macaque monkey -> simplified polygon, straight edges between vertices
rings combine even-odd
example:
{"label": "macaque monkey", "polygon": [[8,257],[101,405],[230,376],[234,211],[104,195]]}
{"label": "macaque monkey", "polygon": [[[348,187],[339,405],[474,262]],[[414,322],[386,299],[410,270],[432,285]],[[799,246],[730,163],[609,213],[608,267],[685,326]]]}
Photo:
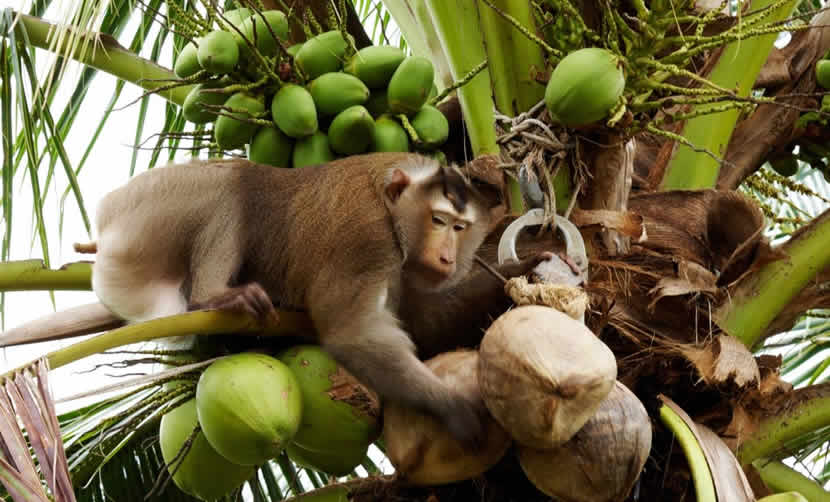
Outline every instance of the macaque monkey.
{"label": "macaque monkey", "polygon": [[[323,348],[355,376],[385,398],[432,414],[444,422],[455,438],[473,445],[482,433],[480,411],[471,402],[437,378],[416,356],[417,329],[424,322],[418,312],[402,307],[402,301],[417,304],[418,295],[439,295],[443,290],[466,296],[460,287],[471,268],[474,254],[493,224],[498,203],[487,191],[476,187],[453,168],[440,167],[435,161],[415,154],[384,153],[349,157],[319,166],[285,170],[241,160],[209,160],[147,171],[104,197],[97,212],[97,244],[86,249],[97,253],[92,276],[93,288],[102,304],[121,320],[141,321],[199,309],[220,309],[249,313],[264,322],[276,317],[276,308],[307,310]],[[509,276],[525,273],[547,257],[544,253],[504,270]],[[414,341],[398,322],[400,312],[406,313],[403,326],[415,333]],[[495,279],[487,278],[491,294]],[[475,290],[484,284],[480,281],[471,285]],[[98,322],[105,317],[98,306]]]}

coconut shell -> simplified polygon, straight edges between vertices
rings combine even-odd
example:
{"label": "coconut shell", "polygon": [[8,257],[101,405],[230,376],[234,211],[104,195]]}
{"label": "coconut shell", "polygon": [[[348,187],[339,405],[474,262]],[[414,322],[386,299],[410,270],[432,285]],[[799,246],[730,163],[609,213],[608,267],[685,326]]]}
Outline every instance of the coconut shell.
{"label": "coconut shell", "polygon": [[554,309],[542,306],[522,306],[509,311],[498,318],[486,332],[480,347],[479,378],[481,393],[487,407],[494,417],[518,443],[537,448],[555,448],[571,438],[595,412],[614,385],[617,368],[613,353],[585,325]]}
{"label": "coconut shell", "polygon": [[[472,452],[452,437],[443,424],[433,417],[393,403],[384,405],[384,428],[383,433],[387,455],[401,477],[414,484],[425,485],[445,484],[478,476],[498,462],[510,446],[510,438],[500,425],[490,417],[485,418],[486,440],[478,452]],[[478,353],[472,349],[441,354],[427,361],[426,365],[442,380],[474,402],[481,402],[481,395],[478,386]]]}
{"label": "coconut shell", "polygon": [[518,452],[520,463],[530,481],[541,491],[564,502],[613,502],[625,500],[639,476],[651,449],[652,431],[649,416],[639,399],[621,383],[615,382],[613,389],[593,416],[575,436],[560,447],[552,450],[541,450],[520,446]]}

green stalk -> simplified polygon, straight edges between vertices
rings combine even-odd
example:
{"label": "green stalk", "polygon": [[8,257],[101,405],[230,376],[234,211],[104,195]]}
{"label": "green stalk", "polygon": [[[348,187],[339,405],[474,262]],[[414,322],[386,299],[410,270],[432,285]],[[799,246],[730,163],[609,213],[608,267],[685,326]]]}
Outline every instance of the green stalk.
{"label": "green stalk", "polygon": [[545,89],[533,78],[534,74],[544,70],[545,62],[542,48],[523,34],[499,13],[510,16],[532,33],[536,31],[529,2],[504,0],[477,1],[481,30],[489,64],[490,73],[493,80],[493,92],[498,110],[509,117],[528,110],[543,98]]}
{"label": "green stalk", "polygon": [[435,79],[439,92],[453,83],[449,68],[449,64],[441,47],[431,19],[419,0],[383,0],[384,5],[395,21],[414,55],[420,55],[428,58],[432,61],[436,75]]}
{"label": "green stalk", "polygon": [[742,466],[746,466],[756,460],[763,458],[771,457],[776,453],[788,453],[784,448],[787,443],[803,435],[808,434],[830,425],[830,397],[826,396],[808,398],[788,409],[784,413],[770,418],[762,422],[753,437],[742,444],[737,453],[737,457]]}
{"label": "green stalk", "polygon": [[[108,73],[150,91],[168,84],[177,77],[172,71],[139,56],[123,47],[113,38],[105,34],[79,34],[82,39],[97,37],[87,48],[81,43],[77,43],[66,36],[57,47],[51,47],[49,33],[58,31],[58,27],[35,17],[20,14],[20,23],[25,29],[29,40],[33,46],[65,56],[84,64]],[[178,105],[182,105],[193,85],[184,85],[160,91],[159,95]]]}
{"label": "green stalk", "polygon": [[[95,354],[126,345],[174,336],[230,334],[251,334],[261,336],[278,336],[290,334],[313,333],[313,328],[304,312],[279,311],[279,322],[263,327],[251,316],[223,311],[207,310],[209,311],[196,311],[124,326],[46,354],[51,368],[54,369]],[[13,371],[0,376],[0,379],[13,373]]]}
{"label": "green stalk", "polygon": [[798,492],[802,495],[810,502],[830,502],[830,492],[826,491],[816,482],[779,461],[763,459],[758,459],[752,463],[766,486],[775,493],[794,491]]}
{"label": "green stalk", "polygon": [[[680,143],[668,166],[661,186],[661,190],[711,188],[715,186],[719,175],[720,163],[705,152],[710,152],[722,159],[737,122],[740,111],[736,109],[697,117],[686,122],[680,134],[696,147],[706,151],[696,151]],[[744,97],[748,96],[762,66],[767,59],[777,35],[777,33],[729,43],[719,58],[708,78],[715,84],[731,89],[735,89],[738,96]],[[768,22],[780,21],[789,17],[798,1],[792,0],[782,5],[768,16]],[[777,0],[758,0],[751,3],[753,10],[759,11],[773,4]],[[695,110],[709,110],[715,105],[699,105]]]}
{"label": "green stalk", "polygon": [[0,291],[54,290],[77,290],[86,291],[91,290],[91,263],[79,262],[66,264],[59,269],[49,269],[42,260],[34,259],[30,260],[12,261],[0,263]]}
{"label": "green stalk", "polygon": [[[448,59],[453,80],[460,80],[475,67],[486,59],[478,18],[475,0],[423,0],[431,16],[443,49]],[[494,105],[491,94],[491,80],[489,70],[481,72],[457,91],[472,147],[474,156],[499,153],[495,132]]]}
{"label": "green stalk", "polygon": [[830,210],[827,210],[811,222],[780,248],[789,258],[774,261],[765,265],[755,273],[746,277],[730,295],[729,299],[715,311],[713,318],[723,331],[738,338],[748,347],[753,347],[760,341],[767,327],[800,291],[821,271],[830,266]]}
{"label": "green stalk", "polygon": [[716,502],[717,498],[715,494],[714,484],[705,454],[692,432],[680,416],[675,413],[670,407],[663,404],[659,411],[661,420],[667,428],[673,432],[684,453],[688,463],[693,481],[698,502]]}

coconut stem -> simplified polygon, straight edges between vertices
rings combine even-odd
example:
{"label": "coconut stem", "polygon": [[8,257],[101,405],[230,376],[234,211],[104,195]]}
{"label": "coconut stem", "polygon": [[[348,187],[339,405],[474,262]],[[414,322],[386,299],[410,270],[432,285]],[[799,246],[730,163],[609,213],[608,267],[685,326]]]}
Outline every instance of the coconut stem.
{"label": "coconut stem", "polygon": [[[149,60],[140,57],[123,47],[114,39],[108,35],[95,33],[77,34],[73,37],[64,37],[58,45],[53,47],[54,34],[60,32],[59,27],[32,16],[19,14],[20,23],[26,31],[28,39],[33,46],[59,54],[110,74],[148,90],[154,90],[160,87],[154,80],[161,79],[175,79],[173,72]],[[192,86],[186,85],[163,90],[158,94],[177,105],[182,105]],[[95,50],[91,49],[94,43]]]}
{"label": "coconut stem", "polygon": [[797,294],[830,265],[830,210],[827,210],[800,231],[786,243],[780,247],[781,251],[787,254],[787,258],[774,261],[765,265],[755,273],[748,276],[732,291],[728,300],[718,308],[712,317],[722,330],[740,340],[748,347],[753,347],[761,340],[767,328]]}
{"label": "coconut stem", "polygon": [[692,432],[680,416],[668,406],[664,404],[660,408],[660,417],[662,421],[674,434],[684,452],[689,465],[694,484],[698,502],[714,502],[718,499],[715,494],[714,484],[704,452]]}
{"label": "coconut stem", "polygon": [[0,263],[0,291],[56,290],[91,290],[91,264],[87,262],[79,262],[66,264],[59,269],[48,269],[42,260],[34,259],[30,260],[11,261]]}
{"label": "coconut stem", "polygon": [[798,492],[811,502],[830,502],[830,492],[826,491],[815,481],[800,473],[777,460],[759,459],[751,464],[757,471],[764,483],[774,492],[781,492],[794,491]]}

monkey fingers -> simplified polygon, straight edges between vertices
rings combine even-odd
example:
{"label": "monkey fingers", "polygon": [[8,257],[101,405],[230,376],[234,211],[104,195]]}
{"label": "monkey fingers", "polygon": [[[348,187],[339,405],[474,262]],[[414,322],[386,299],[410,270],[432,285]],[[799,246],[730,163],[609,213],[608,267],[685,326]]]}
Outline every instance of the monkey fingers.
{"label": "monkey fingers", "polygon": [[234,312],[246,313],[254,317],[262,324],[275,323],[278,319],[278,315],[269,296],[257,282],[252,282],[244,285],[228,289],[223,293],[203,302],[195,302],[190,305],[190,310],[202,310],[213,309]]}
{"label": "monkey fingers", "polygon": [[542,262],[552,259],[554,257],[554,253],[547,251],[541,251],[532,256],[525,259],[519,262],[511,262],[500,265],[497,270],[506,278],[511,278],[527,274]]}

